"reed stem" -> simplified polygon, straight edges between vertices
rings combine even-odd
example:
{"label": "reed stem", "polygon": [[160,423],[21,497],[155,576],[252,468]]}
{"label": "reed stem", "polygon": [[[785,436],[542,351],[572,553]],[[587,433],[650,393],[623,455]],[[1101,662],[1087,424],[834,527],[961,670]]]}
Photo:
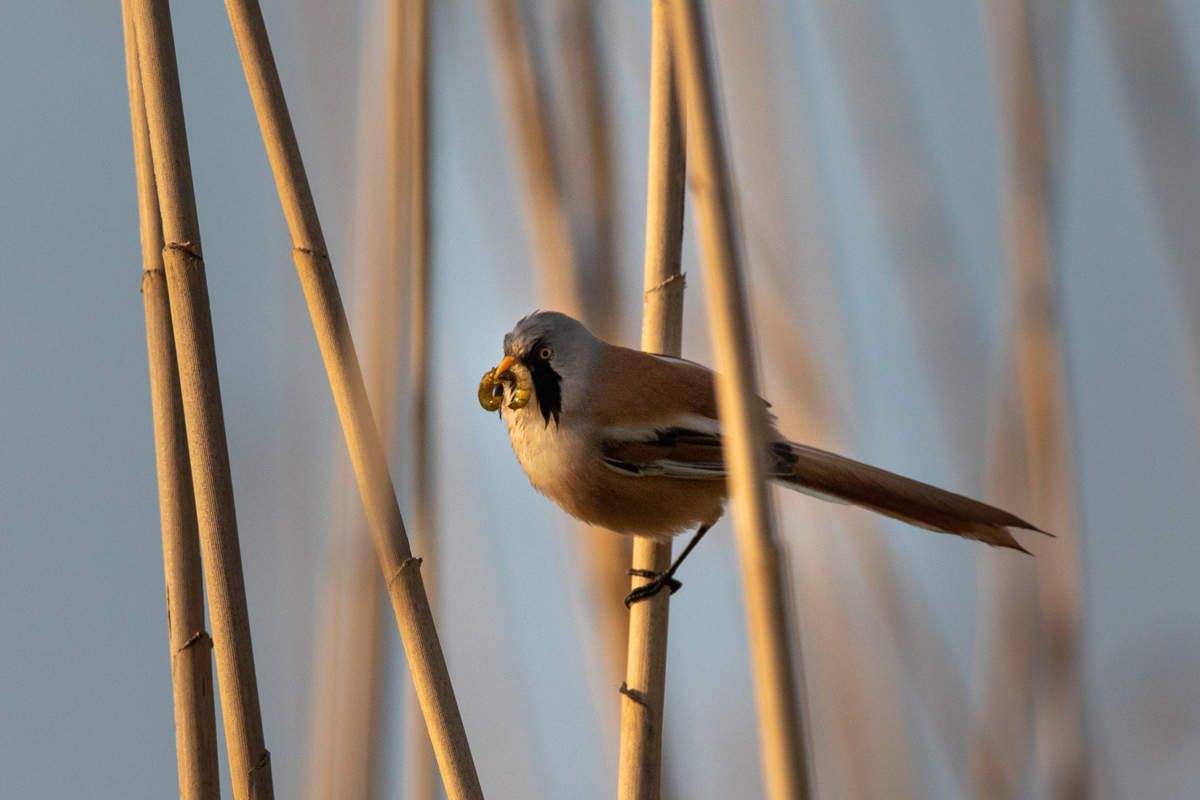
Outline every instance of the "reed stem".
{"label": "reed stem", "polygon": [[681,85],[688,128],[689,181],[695,198],[708,308],[717,373],[717,401],[722,423],[736,536],[743,581],[755,687],[763,777],[767,796],[773,800],[809,797],[809,771],[803,721],[800,710],[801,695],[790,647],[786,594],[765,467],[766,417],[758,393],[753,342],[734,214],[731,180],[718,125],[715,83],[709,67],[707,43],[699,0],[679,0],[672,11],[673,40],[680,67]]}
{"label": "reed stem", "polygon": [[416,690],[449,798],[480,798],[482,793],[419,569],[421,561],[412,554],[390,476],[386,453],[375,423],[321,227],[271,50],[261,10],[256,0],[227,0],[226,5],[293,245],[292,251],[328,376]]}
{"label": "reed stem", "polygon": [[122,0],[127,75],[143,260],[142,289],[144,306],[161,525],[175,727],[179,793],[181,800],[211,800],[219,797],[219,780],[212,675],[212,640],[205,628],[205,614],[198,527],[179,378],[162,255],[162,228],[140,72],[134,18],[130,0]]}
{"label": "reed stem", "polygon": [[[1037,555],[1035,591],[1029,580],[1017,581],[992,558],[986,561],[997,593],[987,663],[993,666],[986,689],[991,702],[980,735],[990,734],[1016,752],[1012,740],[1025,744],[1024,730],[1003,728],[1014,686],[1024,695],[1015,698],[1027,716],[1018,719],[1034,729],[1036,768],[1045,776],[1050,797],[1067,799],[1087,796],[1086,732],[1084,728],[1080,644],[1082,599],[1066,386],[1059,336],[1047,192],[1050,176],[1045,117],[1035,54],[1032,10],[1026,0],[1005,0],[989,3],[989,25],[996,92],[1002,112],[1005,173],[1003,195],[1005,255],[1010,278],[1011,318],[1011,352],[1004,384],[1013,387],[1015,403],[1000,407],[1011,415],[1003,422],[1017,429],[1016,445],[998,449],[998,478],[1011,483],[1014,499],[1059,538]],[[1022,775],[999,761],[976,758],[980,795],[995,796],[997,787],[1020,790]],[[1012,630],[1022,626],[1021,638],[1038,637],[1037,648],[1042,654],[1034,682],[1031,665],[1012,662]]]}
{"label": "reed stem", "polygon": [[[405,150],[397,153],[396,168],[408,170],[406,201],[408,220],[407,252],[398,252],[397,264],[407,257],[409,273],[409,337],[410,435],[413,542],[419,551],[436,556],[436,488],[433,458],[435,444],[430,423],[431,392],[434,386],[430,369],[432,280],[429,257],[428,109],[429,105],[429,6],[427,0],[409,0],[403,3],[410,63],[403,73],[402,110],[408,126]],[[415,800],[435,800],[438,788],[435,764],[428,734],[419,713],[415,693],[410,689],[404,706],[405,776],[405,797]],[[430,603],[436,606],[437,592],[436,573],[426,576]]]}
{"label": "reed stem", "polygon": [[[681,355],[684,289],[684,280],[680,270],[685,174],[682,124],[671,49],[670,8],[667,0],[654,0],[651,7],[651,40],[649,139],[642,340],[642,350],[676,356]],[[669,592],[662,592],[630,608],[626,674],[622,698],[617,796],[623,800],[657,800],[660,794],[669,609]],[[672,544],[638,536],[633,543],[632,568],[659,573],[666,572],[672,561]],[[644,584],[647,579],[634,577],[633,586]]]}
{"label": "reed stem", "polygon": [[200,538],[233,792],[235,798],[270,798],[273,794],[270,757],[264,742],[245,591],[208,296],[193,189],[169,8],[166,0],[134,0],[135,28],[164,240],[163,256],[181,388]]}

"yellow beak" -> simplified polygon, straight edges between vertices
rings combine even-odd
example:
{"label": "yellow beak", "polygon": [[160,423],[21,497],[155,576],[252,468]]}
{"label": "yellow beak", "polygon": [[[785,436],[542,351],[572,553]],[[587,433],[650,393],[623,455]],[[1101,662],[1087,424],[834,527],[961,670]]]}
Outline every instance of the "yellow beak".
{"label": "yellow beak", "polygon": [[505,356],[493,371],[493,375],[494,379],[499,380],[500,376],[509,369],[515,363],[516,359],[511,356]]}

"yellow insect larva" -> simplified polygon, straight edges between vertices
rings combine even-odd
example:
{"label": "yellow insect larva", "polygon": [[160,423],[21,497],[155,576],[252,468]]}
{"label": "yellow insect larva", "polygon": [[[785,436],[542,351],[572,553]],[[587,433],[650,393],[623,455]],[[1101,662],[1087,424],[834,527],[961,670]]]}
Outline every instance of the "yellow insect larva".
{"label": "yellow insect larva", "polygon": [[508,404],[509,408],[514,410],[523,408],[527,405],[531,397],[531,393],[529,389],[524,387],[519,384],[517,388],[513,390],[512,396]]}
{"label": "yellow insect larva", "polygon": [[479,386],[477,396],[481,407],[490,412],[498,410],[503,400],[503,387],[496,379],[493,370],[489,370],[482,376]]}

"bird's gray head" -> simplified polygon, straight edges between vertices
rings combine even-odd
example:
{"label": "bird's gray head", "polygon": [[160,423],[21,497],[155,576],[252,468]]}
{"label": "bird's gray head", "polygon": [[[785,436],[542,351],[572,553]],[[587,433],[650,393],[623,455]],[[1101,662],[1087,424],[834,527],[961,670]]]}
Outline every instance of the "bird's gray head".
{"label": "bird's gray head", "polygon": [[537,311],[520,320],[504,338],[504,358],[493,372],[494,380],[504,388],[504,407],[517,411],[530,403],[535,403],[547,426],[553,421],[558,424],[563,413],[582,400],[588,376],[598,360],[602,344],[584,325],[566,314],[549,311]]}

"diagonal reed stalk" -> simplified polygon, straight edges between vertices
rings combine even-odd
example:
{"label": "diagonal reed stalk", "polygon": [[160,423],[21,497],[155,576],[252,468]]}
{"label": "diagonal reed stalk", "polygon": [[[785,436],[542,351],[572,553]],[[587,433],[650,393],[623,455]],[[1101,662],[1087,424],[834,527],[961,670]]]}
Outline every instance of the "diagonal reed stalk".
{"label": "diagonal reed stalk", "polygon": [[[685,173],[682,124],[671,51],[670,8],[667,0],[652,2],[649,137],[642,343],[645,351],[677,356],[681,355],[684,289],[684,278],[680,271]],[[633,604],[630,610],[626,674],[622,697],[617,797],[623,800],[657,800],[660,794],[669,608],[669,592],[661,592],[648,600]],[[639,537],[633,543],[632,568],[663,574],[672,561],[672,544]],[[635,586],[646,582],[645,578],[633,578]]]}
{"label": "diagonal reed stalk", "polygon": [[132,6],[162,227],[164,263],[179,372],[206,586],[212,623],[219,686],[234,797],[239,798],[270,798],[273,794],[270,757],[264,742],[240,552],[207,289],[193,189],[169,8],[167,0],[135,0]]}
{"label": "diagonal reed stalk", "polygon": [[736,227],[732,183],[718,125],[715,83],[709,67],[707,43],[699,0],[679,0],[672,10],[673,48],[678,59],[687,125],[689,181],[696,202],[698,226],[718,380],[717,391],[746,606],[755,688],[763,778],[767,796],[773,800],[809,797],[810,781],[799,683],[790,645],[787,599],[765,466],[766,411],[758,397],[753,342]]}
{"label": "diagonal reed stalk", "polygon": [[[985,687],[988,703],[980,735],[991,733],[994,739],[1025,741],[1025,730],[1014,730],[1009,706],[1026,707],[1033,721],[1037,770],[1045,780],[1051,798],[1076,798],[1088,795],[1080,649],[1082,599],[1066,389],[1057,320],[1047,192],[1050,179],[1045,120],[1035,56],[1032,9],[1025,0],[989,2],[989,25],[996,92],[1002,112],[1005,175],[1003,204],[1005,245],[1012,303],[1010,381],[1016,402],[999,407],[1017,434],[1010,443],[1001,442],[997,452],[998,479],[1010,484],[1016,499],[1059,538],[1035,560],[1036,588],[1003,569],[994,557],[985,562],[996,590],[987,653],[990,670]],[[1014,795],[1022,790],[1021,756],[1005,762],[975,758],[977,788],[980,796]],[[1015,644],[1034,637],[1028,646],[1040,652],[1035,681],[1029,674],[1028,653],[1011,653]],[[1015,720],[1028,728],[1030,722],[1022,715]]]}
{"label": "diagonal reed stalk", "polygon": [[[406,197],[400,208],[407,208],[407,251],[396,249],[400,260],[407,256],[409,271],[409,332],[410,440],[413,542],[420,552],[436,556],[436,488],[433,456],[435,445],[430,422],[432,379],[430,372],[432,280],[429,257],[429,99],[430,83],[428,54],[430,37],[428,0],[407,0],[404,4],[407,51],[410,55],[408,69],[398,71],[404,78],[401,105],[408,129],[403,152],[396,152],[393,162],[397,169],[406,169],[408,174]],[[435,800],[439,788],[430,740],[418,710],[415,693],[410,689],[404,706],[405,778],[405,797],[415,800]],[[429,574],[427,590],[432,604],[436,604],[436,574]]]}
{"label": "diagonal reed stalk", "polygon": [[[541,297],[548,306],[574,316],[606,337],[613,333],[605,328],[606,321],[611,322],[609,303],[589,294],[572,238],[559,174],[556,169],[551,129],[542,99],[544,95],[533,61],[517,4],[514,0],[482,0],[488,15],[489,26],[499,66],[498,74],[513,132],[512,143],[525,198],[526,218],[537,260]],[[627,634],[628,617],[619,601],[627,586],[624,572],[629,561],[629,546],[625,538],[581,523],[578,530],[584,543],[585,560],[614,680],[620,675]],[[593,261],[594,269],[611,269],[611,265]],[[595,162],[595,152],[588,155]]]}
{"label": "diagonal reed stalk", "polygon": [[256,0],[227,0],[226,6],[293,244],[293,255],[326,369],[414,684],[449,798],[480,798],[482,793],[420,573],[420,560],[412,554],[390,476],[387,457],[375,423],[311,191],[271,50],[261,10]]}
{"label": "diagonal reed stalk", "polygon": [[212,640],[206,631],[199,535],[168,295],[162,257],[163,240],[149,132],[144,103],[131,0],[122,0],[127,75],[143,260],[142,291],[144,304],[161,523],[174,712],[179,795],[182,800],[212,800],[220,796],[211,660]]}

